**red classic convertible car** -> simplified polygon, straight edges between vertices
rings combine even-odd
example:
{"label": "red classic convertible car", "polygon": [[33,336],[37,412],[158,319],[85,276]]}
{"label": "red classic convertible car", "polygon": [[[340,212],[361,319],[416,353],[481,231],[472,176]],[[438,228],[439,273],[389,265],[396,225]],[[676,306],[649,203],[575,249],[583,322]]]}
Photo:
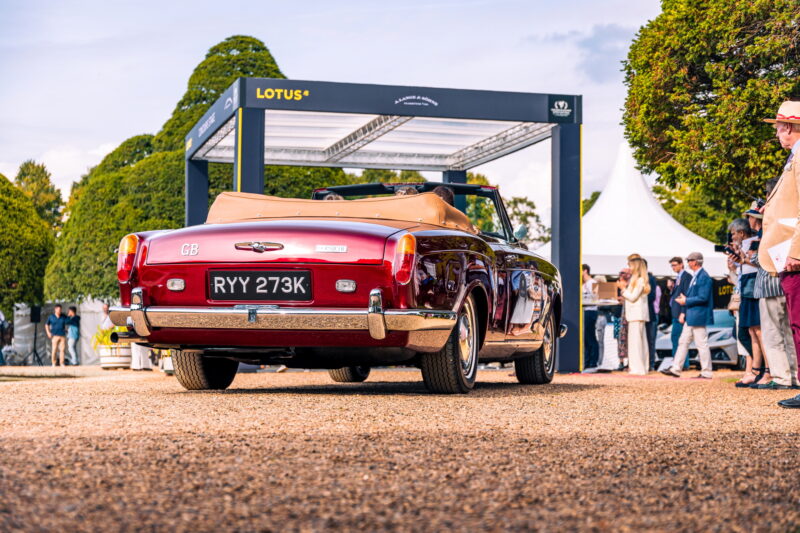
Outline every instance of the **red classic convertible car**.
{"label": "red classic convertible car", "polygon": [[514,234],[497,188],[477,185],[447,185],[466,215],[432,192],[438,183],[376,184],[332,187],[315,191],[312,199],[285,199],[245,193],[223,193],[213,202],[206,224],[177,230],[134,233],[122,238],[117,263],[122,305],[111,309],[112,322],[129,330],[115,335],[118,341],[174,350],[175,375],[186,389],[223,389],[232,384],[239,362],[328,369],[335,382],[363,382],[374,365],[410,365],[419,367],[428,390],[441,393],[463,393],[473,389],[479,362],[513,362],[520,383],[550,383],[554,374],[557,338],[567,331],[561,324],[561,278],[555,266],[531,252],[520,242],[527,230],[523,226]]}

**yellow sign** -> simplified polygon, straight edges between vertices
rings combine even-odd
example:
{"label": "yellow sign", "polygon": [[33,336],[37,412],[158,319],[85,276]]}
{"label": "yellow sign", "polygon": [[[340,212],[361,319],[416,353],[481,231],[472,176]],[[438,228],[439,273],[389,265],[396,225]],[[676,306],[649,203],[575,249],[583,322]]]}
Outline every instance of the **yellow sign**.
{"label": "yellow sign", "polygon": [[279,88],[275,89],[271,88],[256,88],[256,98],[263,99],[294,100],[299,101],[310,94],[308,90],[294,89],[285,89]]}
{"label": "yellow sign", "polygon": [[194,139],[190,138],[186,141],[185,148],[185,150],[188,151],[191,149],[193,140]]}

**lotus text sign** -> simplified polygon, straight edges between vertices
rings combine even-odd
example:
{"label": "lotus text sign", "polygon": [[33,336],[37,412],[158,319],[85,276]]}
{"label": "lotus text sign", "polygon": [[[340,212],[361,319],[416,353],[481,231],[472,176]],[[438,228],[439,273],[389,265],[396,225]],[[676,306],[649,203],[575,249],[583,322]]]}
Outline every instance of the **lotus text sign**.
{"label": "lotus text sign", "polygon": [[245,78],[243,82],[244,106],[256,108],[393,115],[405,115],[470,119],[520,121],[546,123],[551,122],[580,122],[579,97],[574,95],[556,95],[555,99],[565,102],[570,114],[552,121],[551,111],[553,95],[530,93],[447,89],[424,87],[372,85],[277,79]]}

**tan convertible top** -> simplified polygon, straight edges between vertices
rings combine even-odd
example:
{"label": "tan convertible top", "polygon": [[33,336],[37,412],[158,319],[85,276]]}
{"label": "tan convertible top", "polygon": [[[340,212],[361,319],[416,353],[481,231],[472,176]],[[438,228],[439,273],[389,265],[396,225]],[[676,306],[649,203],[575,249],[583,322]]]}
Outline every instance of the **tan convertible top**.
{"label": "tan convertible top", "polygon": [[210,209],[206,223],[229,223],[257,219],[290,218],[299,217],[346,218],[396,220],[422,223],[457,229],[471,233],[479,232],[462,212],[451,206],[434,193],[427,193],[405,196],[393,196],[352,200],[333,200],[327,201],[299,199],[289,199],[250,193],[230,192],[223,192],[215,200]]}

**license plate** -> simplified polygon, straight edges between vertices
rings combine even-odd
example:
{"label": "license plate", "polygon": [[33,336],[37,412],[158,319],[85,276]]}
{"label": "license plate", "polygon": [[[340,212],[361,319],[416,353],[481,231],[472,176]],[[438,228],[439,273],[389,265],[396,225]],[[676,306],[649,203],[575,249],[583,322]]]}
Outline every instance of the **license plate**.
{"label": "license plate", "polygon": [[308,301],[312,300],[311,285],[311,276],[309,271],[275,271],[263,272],[241,271],[215,271],[210,273],[209,280],[209,294],[211,300],[284,301]]}

